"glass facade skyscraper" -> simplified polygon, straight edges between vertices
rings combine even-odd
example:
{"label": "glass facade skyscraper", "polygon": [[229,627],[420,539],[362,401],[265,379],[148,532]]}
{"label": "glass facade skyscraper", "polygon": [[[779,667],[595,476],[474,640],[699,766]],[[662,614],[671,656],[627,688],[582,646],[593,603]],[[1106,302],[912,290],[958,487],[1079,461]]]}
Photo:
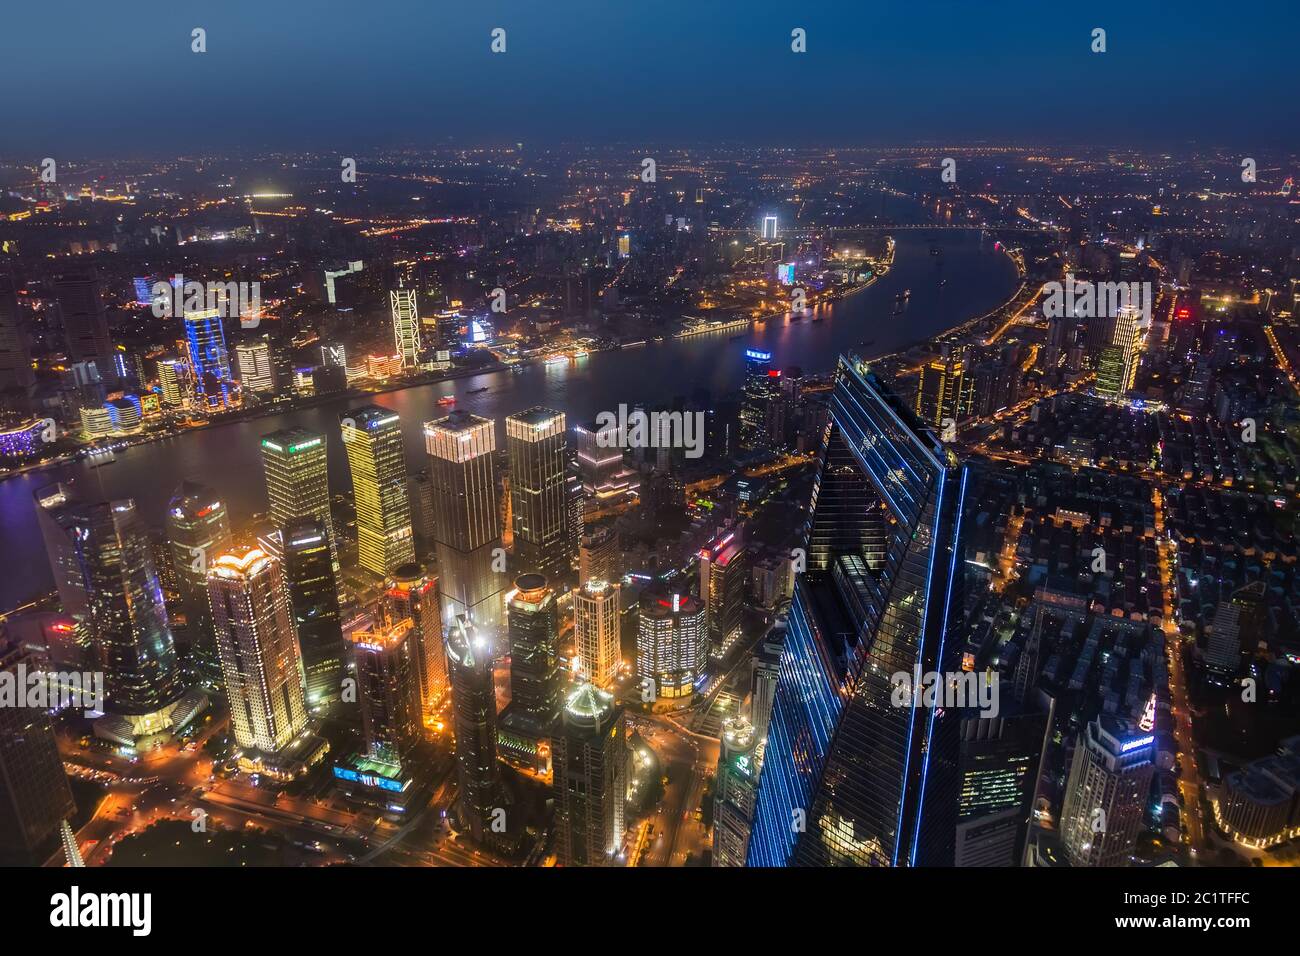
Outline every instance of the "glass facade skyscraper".
{"label": "glass facade skyscraper", "polygon": [[957,805],[958,718],[956,712],[924,707],[919,694],[904,706],[893,705],[892,675],[958,671],[957,625],[961,607],[961,523],[967,474],[964,466],[879,382],[858,356],[849,354],[838,362],[807,540],[807,570],[796,583],[762,767],[748,865],[943,865],[952,863]]}
{"label": "glass facade skyscraper", "polygon": [[567,481],[565,455],[565,417],[563,413],[538,406],[505,418],[510,471],[511,511],[515,553],[520,570],[542,573],[555,583],[570,575],[573,557],[566,535]]}
{"label": "glass facade skyscraper", "polygon": [[415,560],[414,545],[400,417],[388,409],[373,405],[348,410],[341,418],[342,433],[352,479],[356,516],[358,547],[358,561],[361,567],[381,577]]}

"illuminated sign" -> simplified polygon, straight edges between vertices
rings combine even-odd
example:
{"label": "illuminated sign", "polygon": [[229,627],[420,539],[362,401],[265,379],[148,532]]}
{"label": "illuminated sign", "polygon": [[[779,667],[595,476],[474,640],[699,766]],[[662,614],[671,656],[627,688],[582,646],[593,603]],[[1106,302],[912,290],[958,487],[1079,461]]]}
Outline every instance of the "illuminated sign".
{"label": "illuminated sign", "polygon": [[771,361],[771,353],[769,352],[755,349],[746,349],[745,354],[746,358],[764,361]]}
{"label": "illuminated sign", "polygon": [[1151,745],[1155,739],[1154,735],[1148,735],[1143,737],[1130,740],[1121,744],[1121,753],[1127,753],[1137,749]]}

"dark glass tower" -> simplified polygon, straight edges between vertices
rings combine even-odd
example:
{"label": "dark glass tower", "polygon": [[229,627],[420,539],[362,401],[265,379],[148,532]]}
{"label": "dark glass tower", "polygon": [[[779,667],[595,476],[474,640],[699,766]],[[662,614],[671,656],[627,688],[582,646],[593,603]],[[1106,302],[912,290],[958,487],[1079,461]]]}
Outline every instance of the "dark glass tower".
{"label": "dark glass tower", "polygon": [[558,648],[558,612],[554,594],[547,585],[547,579],[541,574],[523,574],[516,581],[516,593],[509,603],[509,620],[508,629],[511,659],[511,709],[521,716],[525,716],[544,728],[556,717],[560,702],[560,682]]}
{"label": "dark glass tower", "polygon": [[540,572],[556,582],[571,572],[572,558],[566,533],[567,484],[565,453],[565,417],[563,413],[538,406],[505,418],[510,473],[511,511],[516,561],[521,570]]}
{"label": "dark glass tower", "polygon": [[755,349],[746,349],[745,354],[745,373],[743,389],[743,398],[739,414],[739,444],[741,453],[751,453],[767,449],[770,445],[767,423],[769,405],[777,398],[776,376],[780,374],[771,369],[771,353]]}
{"label": "dark glass tower", "polygon": [[[88,503],[77,500],[63,485],[37,491],[43,530],[62,594],[65,587],[74,598],[75,613],[84,613],[95,660],[104,671],[108,712],[137,719],[157,715],[177,701],[183,691],[178,675],[175,647],[149,537],[139,520],[134,500],[126,499]],[[165,729],[167,721],[132,720],[142,733]]]}
{"label": "dark glass tower", "polygon": [[208,686],[220,686],[221,676],[208,597],[207,572],[211,562],[231,545],[231,530],[225,503],[213,489],[187,479],[178,487],[169,504],[165,525],[172,566],[185,617],[185,628],[176,632],[183,666],[194,679]]}
{"label": "dark glass tower", "polygon": [[953,858],[957,804],[958,714],[924,706],[920,696],[900,707],[891,700],[893,674],[958,671],[958,642],[954,635],[962,605],[960,535],[967,471],[868,370],[859,357],[845,354],[838,364],[808,536],[807,570],[796,583],[761,773],[747,865],[951,865]]}
{"label": "dark glass tower", "polygon": [[451,681],[456,757],[459,784],[458,811],[461,821],[474,841],[481,844],[495,843],[494,836],[504,835],[498,822],[505,819],[497,755],[496,710],[492,660],[493,647],[487,631],[479,630],[464,613],[455,618],[447,632],[446,649]]}
{"label": "dark glass tower", "polygon": [[301,651],[306,680],[306,701],[310,709],[340,698],[343,673],[344,646],[336,581],[333,570],[328,528],[317,518],[308,517],[290,520],[284,529],[283,562],[291,612]]}

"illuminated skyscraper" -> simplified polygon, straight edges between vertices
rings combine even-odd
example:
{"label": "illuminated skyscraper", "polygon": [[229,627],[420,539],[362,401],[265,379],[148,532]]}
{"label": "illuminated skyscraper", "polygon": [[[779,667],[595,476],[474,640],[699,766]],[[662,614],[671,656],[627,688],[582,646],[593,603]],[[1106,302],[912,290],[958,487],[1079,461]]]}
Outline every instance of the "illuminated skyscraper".
{"label": "illuminated skyscraper", "polygon": [[508,581],[501,542],[502,522],[497,503],[497,484],[494,464],[495,436],[493,422],[461,411],[424,425],[433,495],[435,543],[439,572],[444,624],[466,613],[482,634],[492,640],[497,636],[503,613],[503,597]]}
{"label": "illuminated skyscraper", "polygon": [[622,557],[617,530],[612,520],[586,525],[579,545],[579,583],[584,585],[587,581],[596,580],[616,582],[622,579]]}
{"label": "illuminated skyscraper", "polygon": [[189,366],[194,383],[196,397],[201,407],[209,409],[222,409],[237,403],[237,392],[232,380],[230,361],[225,339],[221,310],[217,308],[185,313],[183,319]]}
{"label": "illuminated skyscraper", "polygon": [[906,706],[894,704],[892,674],[957,672],[961,614],[961,530],[967,470],[878,380],[858,355],[841,356],[831,396],[831,423],[822,452],[807,546],[808,569],[796,582],[762,766],[748,861],[749,865],[952,865],[957,807],[958,720],[956,710],[926,707],[919,693]]}
{"label": "illuminated skyscraper", "polygon": [[1109,345],[1102,349],[1098,362],[1096,391],[1099,396],[1113,400],[1123,399],[1133,386],[1140,361],[1141,345],[1147,326],[1143,321],[1142,311],[1133,305],[1124,305],[1119,307],[1113,327]]}
{"label": "illuminated skyscraper", "polygon": [[179,641],[183,665],[193,678],[209,686],[219,686],[220,666],[213,634],[206,574],[211,561],[231,545],[231,529],[225,503],[214,490],[198,483],[186,480],[178,487],[169,504],[165,524],[172,565],[186,620],[184,640]]}
{"label": "illuminated skyscraper", "polygon": [[256,547],[236,547],[216,557],[208,573],[210,600],[235,740],[239,747],[271,755],[289,745],[306,727],[307,720],[299,646],[293,627],[280,562]]}
{"label": "illuminated skyscraper", "polygon": [[745,864],[756,795],[758,774],[755,750],[758,739],[750,722],[742,716],[732,716],[723,721],[719,761],[715,778],[714,801],[713,867],[741,867]]}
{"label": "illuminated skyscraper", "polygon": [[369,405],[347,411],[342,417],[342,435],[351,473],[355,502],[360,566],[381,577],[400,566],[414,561],[415,557],[402,433],[398,414],[382,407]]}
{"label": "illuminated skyscraper", "polygon": [[476,627],[467,615],[461,614],[452,621],[447,633],[446,649],[451,681],[459,791],[459,817],[476,843],[492,843],[503,834],[501,827],[507,823],[497,757],[496,710],[492,660],[495,652],[489,633]]}
{"label": "illuminated skyscraper", "polygon": [[438,592],[438,579],[425,573],[420,565],[413,563],[396,568],[384,596],[387,613],[394,619],[410,618],[414,625],[413,639],[416,643],[422,706],[422,722],[431,720],[448,693],[448,680],[440,602]]}
{"label": "illuminated skyscraper", "polygon": [[1112,867],[1129,865],[1138,832],[1141,827],[1154,768],[1155,737],[1117,718],[1102,715],[1086,725],[1077,738],[1067,783],[1059,830],[1067,858],[1072,866]]}
{"label": "illuminated skyscraper", "polygon": [[739,637],[749,573],[745,550],[740,531],[732,529],[722,533],[701,550],[699,557],[700,596],[705,605],[707,617],[709,651],[715,655],[721,655]]}
{"label": "illuminated skyscraper", "polygon": [[639,601],[639,623],[637,649],[637,672],[644,688],[652,685],[657,698],[678,698],[692,695],[696,682],[705,674],[708,663],[707,633],[704,606],[696,598],[676,593],[666,594],[646,590]]}
{"label": "illuminated skyscraper", "polygon": [[297,426],[263,435],[261,445],[270,515],[273,522],[282,528],[295,518],[314,517],[324,525],[330,542],[332,555],[336,553],[330,506],[325,437]]}
{"label": "illuminated skyscraper", "polygon": [[769,448],[771,443],[768,426],[769,406],[778,399],[779,391],[779,372],[771,368],[771,352],[755,349],[745,349],[745,375],[743,387],[743,400],[739,415],[740,421],[739,447],[742,452],[751,453]]}
{"label": "illuminated skyscraper", "polygon": [[617,855],[623,850],[627,767],[628,757],[623,708],[607,693],[585,682],[567,696],[553,741],[555,813],[555,850],[559,864],[567,866],[621,865]]}
{"label": "illuminated skyscraper", "polygon": [[949,420],[953,427],[970,413],[970,397],[973,380],[967,374],[965,359],[960,355],[948,355],[931,361],[922,366],[916,398],[915,412],[922,423],[941,430]]}
{"label": "illuminated skyscraper", "polygon": [[273,392],[276,384],[269,342],[263,339],[237,344],[236,349],[236,356],[241,387],[244,391]]}
{"label": "illuminated skyscraper", "polygon": [[359,705],[367,756],[385,763],[401,765],[422,736],[422,714],[414,623],[407,618],[352,632],[349,636],[356,674]]}
{"label": "illuminated skyscraper", "polygon": [[576,425],[574,430],[578,465],[584,493],[602,504],[616,503],[634,495],[640,483],[636,473],[624,464],[622,440],[616,423],[601,424]]}
{"label": "illuminated skyscraper", "polygon": [[419,366],[421,347],[421,326],[415,289],[400,289],[390,292],[391,307],[396,353],[401,359],[402,368],[409,370]]}
{"label": "illuminated skyscraper", "polygon": [[762,221],[761,238],[765,240],[775,240],[778,235],[778,217],[775,215],[765,215]]}
{"label": "illuminated skyscraper", "polygon": [[610,687],[617,676],[621,658],[619,616],[620,586],[600,579],[589,579],[573,593],[576,653],[578,658],[578,675],[602,689]]}
{"label": "illuminated skyscraper", "polygon": [[159,381],[162,393],[162,404],[168,408],[179,408],[185,403],[189,389],[189,380],[188,367],[181,361],[175,359],[159,360],[158,367]]}
{"label": "illuminated skyscraper", "polygon": [[515,552],[518,566],[523,570],[541,572],[557,583],[570,574],[572,561],[565,532],[566,515],[565,415],[539,406],[505,418],[510,471],[511,509]]}
{"label": "illuminated skyscraper", "polygon": [[559,622],[555,596],[543,574],[529,573],[518,576],[515,583],[515,592],[509,603],[508,633],[511,658],[511,708],[535,721],[540,728],[553,720],[559,709],[561,691],[558,654]]}
{"label": "illuminated skyscraper", "polygon": [[[41,865],[57,845],[61,823],[72,816],[76,809],[50,721],[44,709],[20,705],[0,706],[0,867]],[[41,669],[34,656],[17,643],[10,643],[0,636],[0,674],[20,688],[19,693],[25,693],[26,684],[17,684],[20,663],[28,676]]]}
{"label": "illuminated skyscraper", "polygon": [[131,499],[87,503],[79,501],[63,485],[37,491],[43,529],[59,589],[71,599],[70,614],[82,617],[90,642],[93,659],[104,672],[108,712],[113,715],[112,732],[125,740],[173,729],[177,716],[173,711],[184,690],[178,675],[175,647],[149,537]]}
{"label": "illuminated skyscraper", "polygon": [[314,709],[340,698],[344,673],[344,649],[337,584],[326,529],[318,517],[293,518],[285,525],[279,542],[291,613],[303,663],[307,707]]}

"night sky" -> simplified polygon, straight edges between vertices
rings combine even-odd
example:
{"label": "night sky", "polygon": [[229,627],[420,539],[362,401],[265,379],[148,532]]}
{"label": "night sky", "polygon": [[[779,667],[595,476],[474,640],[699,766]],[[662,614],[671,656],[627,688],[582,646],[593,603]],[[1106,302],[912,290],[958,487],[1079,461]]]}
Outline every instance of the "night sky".
{"label": "night sky", "polygon": [[[132,0],[127,2],[7,2],[0,24],[0,152],[172,155],[236,148],[340,148],[410,144],[601,141],[683,143],[732,140],[771,145],[1015,142],[1126,145],[1296,146],[1295,5],[1282,1],[1241,4],[1191,0],[979,2],[698,0]],[[492,55],[489,33],[495,26],[507,29],[507,53]],[[790,52],[790,30],[807,29],[807,54]],[[191,53],[190,30],[206,28],[208,53]],[[1092,28],[1107,29],[1107,53],[1090,52]]]}

